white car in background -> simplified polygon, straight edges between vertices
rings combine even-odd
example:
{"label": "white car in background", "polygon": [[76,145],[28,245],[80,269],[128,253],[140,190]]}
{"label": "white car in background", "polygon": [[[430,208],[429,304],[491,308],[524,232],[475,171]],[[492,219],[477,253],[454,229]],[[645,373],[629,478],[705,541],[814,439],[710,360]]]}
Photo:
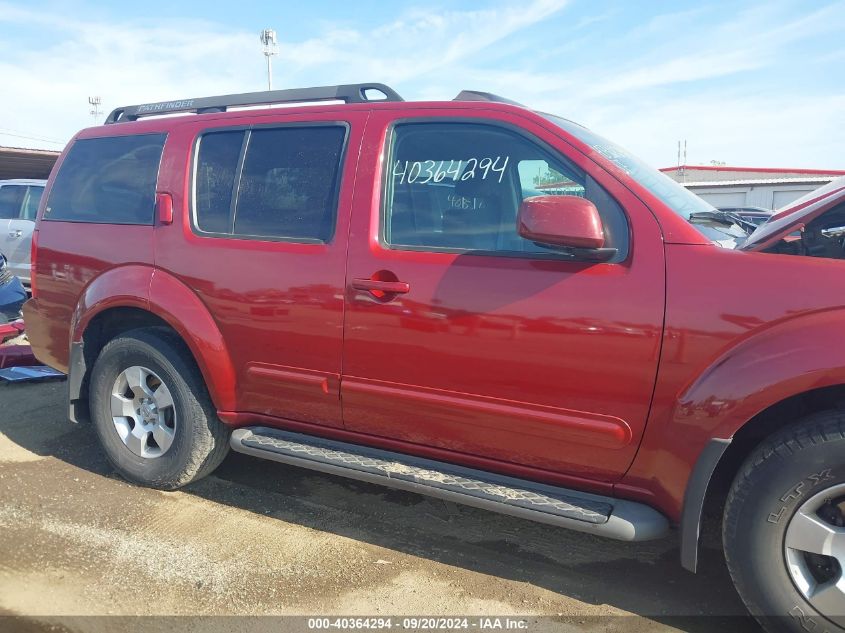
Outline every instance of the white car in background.
{"label": "white car in background", "polygon": [[30,284],[30,258],[31,240],[38,208],[47,180],[16,179],[18,180],[0,180],[0,252],[6,257],[10,271],[20,279],[27,288]]}

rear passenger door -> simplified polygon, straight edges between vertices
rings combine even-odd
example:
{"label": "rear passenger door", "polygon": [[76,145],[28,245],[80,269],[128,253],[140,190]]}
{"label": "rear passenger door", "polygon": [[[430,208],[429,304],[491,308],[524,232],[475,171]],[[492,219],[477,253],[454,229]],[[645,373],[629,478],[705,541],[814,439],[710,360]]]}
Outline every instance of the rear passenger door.
{"label": "rear passenger door", "polygon": [[366,113],[350,112],[342,115],[332,114],[246,116],[242,119],[227,118],[224,125],[192,123],[180,131],[177,146],[185,143],[190,154],[189,217],[184,227],[162,227],[156,237],[156,265],[175,274],[196,292],[214,318],[226,342],[237,376],[237,409],[242,412],[332,426],[342,426],[339,396],[342,342],[343,292],[349,215],[357,154]]}

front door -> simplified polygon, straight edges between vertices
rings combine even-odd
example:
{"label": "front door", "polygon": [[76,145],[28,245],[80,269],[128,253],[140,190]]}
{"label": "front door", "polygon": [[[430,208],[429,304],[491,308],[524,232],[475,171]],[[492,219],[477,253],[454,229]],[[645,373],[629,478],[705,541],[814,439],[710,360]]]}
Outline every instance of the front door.
{"label": "front door", "polygon": [[257,116],[253,111],[240,119],[226,119],[226,128],[196,121],[171,134],[165,158],[191,155],[187,217],[184,226],[159,227],[156,238],[156,266],[172,272],[195,291],[217,323],[232,358],[236,375],[237,410],[243,412],[332,426],[342,426],[339,396],[342,345],[343,293],[348,225],[355,171],[365,112],[316,114]]}
{"label": "front door", "polygon": [[[664,304],[664,267],[660,229],[648,210],[614,179],[540,125],[514,116],[426,110],[423,119],[395,120],[389,112],[372,114],[366,136],[386,143],[365,142],[361,172],[370,164],[375,188],[356,191],[349,255],[342,392],[345,425],[352,430],[447,450],[453,453],[487,458],[604,482],[618,478],[632,462],[647,416],[657,368]],[[583,262],[519,237],[515,219],[521,199],[540,194],[586,197],[596,204],[603,220],[607,245],[617,249],[617,257],[606,263]]]}

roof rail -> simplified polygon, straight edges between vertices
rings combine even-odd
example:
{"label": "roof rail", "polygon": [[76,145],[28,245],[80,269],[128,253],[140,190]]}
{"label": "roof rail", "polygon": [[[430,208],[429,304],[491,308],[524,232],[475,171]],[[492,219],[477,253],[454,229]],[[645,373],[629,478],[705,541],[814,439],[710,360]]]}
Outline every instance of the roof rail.
{"label": "roof rail", "polygon": [[463,90],[452,100],[457,101],[482,101],[502,103],[524,107],[524,104],[491,93],[471,90]]}
{"label": "roof rail", "polygon": [[[380,83],[365,83],[257,92],[160,102],[121,107],[117,108],[110,113],[105,122],[107,124],[136,120],[141,117],[184,112],[204,113],[224,112],[231,107],[266,105],[284,103],[327,101],[343,101],[347,103],[360,103],[384,101],[404,101],[392,88]],[[384,98],[370,98],[367,93],[372,91],[383,94]]]}

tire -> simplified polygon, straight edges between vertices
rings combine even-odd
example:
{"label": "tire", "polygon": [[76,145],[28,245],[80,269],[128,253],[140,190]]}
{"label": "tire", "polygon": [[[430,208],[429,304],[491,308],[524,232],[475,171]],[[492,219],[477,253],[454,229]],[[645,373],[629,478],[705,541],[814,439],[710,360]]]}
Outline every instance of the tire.
{"label": "tire", "polygon": [[[218,418],[201,375],[191,354],[178,336],[164,328],[143,328],[127,332],[112,340],[103,347],[92,369],[89,394],[91,415],[98,437],[109,461],[124,478],[139,484],[165,490],[177,489],[210,474],[222,461],[228,452],[230,431]],[[132,413],[127,416],[113,416],[112,406],[116,399],[119,413]],[[138,401],[135,391],[144,394],[145,401],[137,409]],[[144,382],[145,389],[137,384],[134,391],[130,384]]]}
{"label": "tire", "polygon": [[[765,440],[746,460],[734,481],[726,502],[723,530],[723,542],[728,568],[740,595],[749,610],[769,632],[845,632],[845,593],[824,593],[825,588],[845,592],[845,578],[841,575],[845,561],[845,447],[845,411],[826,411],[811,416]],[[830,535],[836,539],[834,555],[820,556],[804,553],[813,550],[831,551],[828,545],[820,547],[817,535]]]}

